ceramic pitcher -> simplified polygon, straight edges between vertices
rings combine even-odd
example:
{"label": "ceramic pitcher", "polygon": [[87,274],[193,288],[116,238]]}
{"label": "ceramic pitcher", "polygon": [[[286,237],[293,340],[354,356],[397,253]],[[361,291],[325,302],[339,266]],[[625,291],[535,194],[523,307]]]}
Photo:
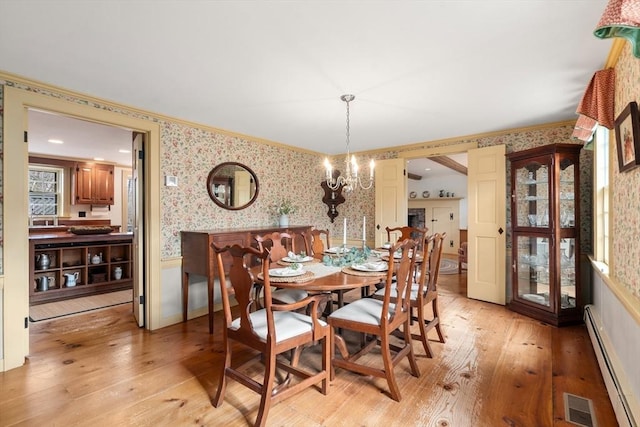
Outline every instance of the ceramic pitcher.
{"label": "ceramic pitcher", "polygon": [[66,287],[71,287],[76,286],[79,275],[78,271],[73,273],[66,273],[64,274]]}

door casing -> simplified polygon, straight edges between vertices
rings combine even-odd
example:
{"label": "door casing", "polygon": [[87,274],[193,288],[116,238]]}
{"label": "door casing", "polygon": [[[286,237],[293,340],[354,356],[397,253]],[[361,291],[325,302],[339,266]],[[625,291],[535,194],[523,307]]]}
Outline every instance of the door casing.
{"label": "door casing", "polygon": [[[152,121],[127,116],[103,109],[88,106],[5,85],[4,89],[3,146],[4,151],[3,178],[4,215],[3,219],[4,247],[3,273],[0,282],[2,290],[2,343],[3,357],[1,361],[0,370],[4,371],[23,365],[29,349],[28,315],[29,311],[28,280],[28,225],[26,220],[28,209],[27,184],[28,166],[28,144],[24,142],[24,131],[28,129],[27,108],[34,108],[104,124],[122,127],[144,133],[149,143],[145,155],[145,216],[146,232],[139,239],[144,239],[147,283],[143,284],[147,298],[146,310],[148,322],[146,328],[153,329],[160,326],[160,276],[161,268],[160,245],[160,126]],[[89,99],[89,104],[106,105],[104,101],[97,99]],[[44,87],[49,91],[59,93],[60,89]],[[126,110],[124,106],[109,104],[117,109]]]}

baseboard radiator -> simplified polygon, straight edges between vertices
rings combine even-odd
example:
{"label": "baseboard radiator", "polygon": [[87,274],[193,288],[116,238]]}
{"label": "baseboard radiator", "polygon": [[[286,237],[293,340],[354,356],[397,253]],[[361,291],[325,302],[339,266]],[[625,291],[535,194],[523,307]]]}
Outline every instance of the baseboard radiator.
{"label": "baseboard radiator", "polygon": [[636,419],[640,416],[633,392],[628,389],[623,370],[607,337],[606,333],[599,316],[593,305],[586,305],[584,313],[584,318],[603,378],[617,418],[618,422],[621,427],[637,427]]}

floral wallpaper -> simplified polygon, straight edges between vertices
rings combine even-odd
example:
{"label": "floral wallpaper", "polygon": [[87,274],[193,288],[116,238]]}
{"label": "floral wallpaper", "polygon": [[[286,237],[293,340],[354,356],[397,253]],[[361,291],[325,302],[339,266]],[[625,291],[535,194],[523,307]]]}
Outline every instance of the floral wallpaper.
{"label": "floral wallpaper", "polygon": [[[620,174],[618,166],[616,147],[614,143],[612,157],[614,161],[612,168],[611,194],[609,199],[613,201],[611,207],[612,239],[613,245],[610,259],[612,276],[630,290],[636,297],[640,297],[640,270],[637,263],[640,258],[640,167]],[[627,41],[615,68],[616,74],[615,117],[619,115],[629,103],[633,101],[640,102],[640,60],[631,53],[630,45]]]}
{"label": "floral wallpaper", "polygon": [[[320,186],[323,173],[322,157],[266,144],[262,144],[236,137],[190,127],[175,123],[163,122],[161,130],[161,168],[163,175],[177,176],[179,185],[175,187],[161,187],[162,211],[162,257],[180,256],[180,231],[276,225],[278,218],[271,209],[272,205],[283,198],[291,198],[298,211],[290,216],[290,225],[310,224],[322,228],[329,228],[330,222],[321,200],[324,193]],[[211,169],[218,164],[227,161],[239,162],[253,170],[259,180],[259,194],[255,203],[245,209],[237,211],[224,210],[213,203],[206,190],[206,179]],[[357,230],[353,229],[349,233],[350,238]]]}

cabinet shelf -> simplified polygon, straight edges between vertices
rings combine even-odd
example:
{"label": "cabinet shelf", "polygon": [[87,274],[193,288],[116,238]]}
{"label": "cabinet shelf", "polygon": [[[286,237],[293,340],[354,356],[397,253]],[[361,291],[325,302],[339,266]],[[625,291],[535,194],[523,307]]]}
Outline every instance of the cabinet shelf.
{"label": "cabinet shelf", "polygon": [[[30,303],[35,304],[57,300],[61,300],[114,290],[131,288],[133,283],[133,256],[131,234],[119,233],[97,237],[93,236],[35,237],[30,238],[30,276],[29,287]],[[37,261],[45,253],[51,261],[48,269],[36,269]],[[91,256],[102,253],[102,262],[94,264],[90,262]],[[74,285],[69,286],[66,284],[76,281]]]}
{"label": "cabinet shelf", "polygon": [[575,252],[579,245],[579,201],[575,196],[579,190],[579,156],[582,145],[572,144],[554,144],[508,154],[511,165],[511,181],[512,195],[511,199],[512,255],[512,299],[508,306],[513,310],[556,326],[582,322],[583,301],[578,266],[579,255]]}

